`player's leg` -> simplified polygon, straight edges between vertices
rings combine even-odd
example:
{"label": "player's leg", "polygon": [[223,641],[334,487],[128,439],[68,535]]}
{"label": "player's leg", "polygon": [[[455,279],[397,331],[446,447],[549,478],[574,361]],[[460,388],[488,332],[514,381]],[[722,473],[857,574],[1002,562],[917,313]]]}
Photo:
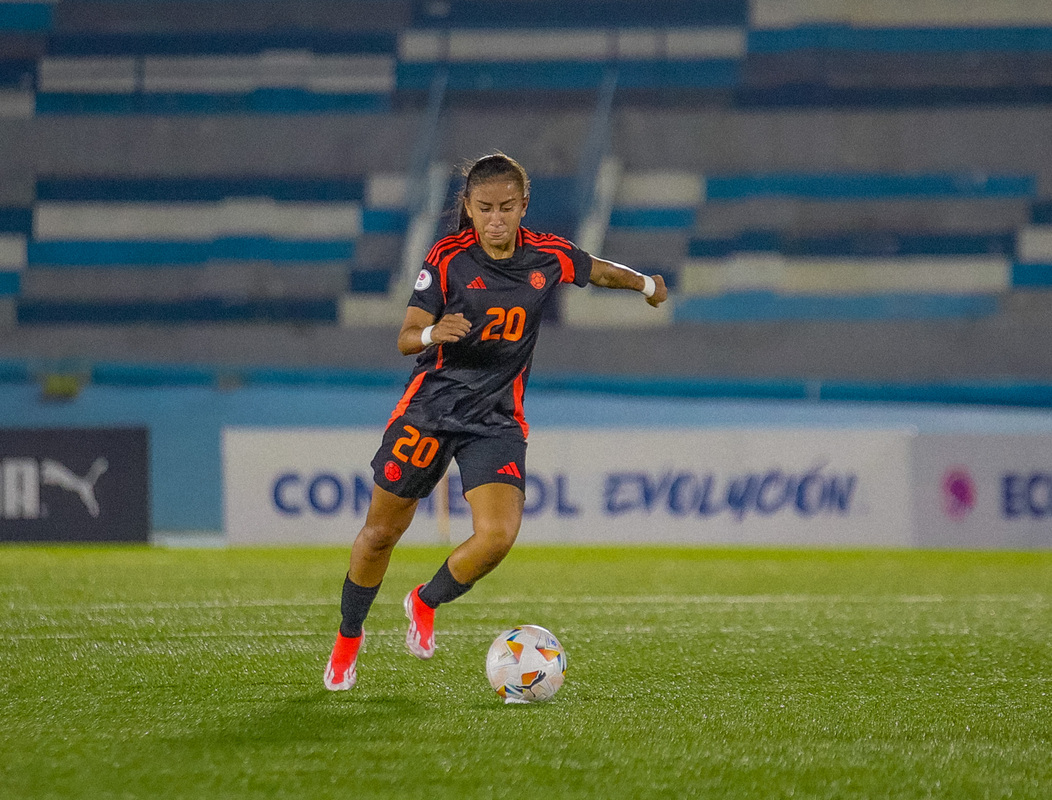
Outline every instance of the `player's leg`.
{"label": "player's leg", "polygon": [[412,521],[419,501],[415,498],[402,498],[378,486],[374,487],[366,520],[353,545],[341,609],[343,616],[341,631],[345,636],[360,635],[361,626],[376,595],[388,567],[393,549]]}
{"label": "player's leg", "polygon": [[458,547],[447,560],[448,570],[453,578],[460,584],[469,586],[493,570],[505,557],[513,545],[521,526],[525,496],[523,490],[515,486],[503,483],[490,483],[475,488],[464,494],[472,509],[473,535]]}
{"label": "player's leg", "polygon": [[344,582],[341,599],[341,624],[323,677],[326,687],[334,691],[351,689],[355,685],[357,657],[364,639],[363,624],[379,589],[395,545],[412,521],[418,502],[417,498],[401,498],[375,485],[365,523],[352,546],[350,566]]}
{"label": "player's leg", "polygon": [[[477,437],[464,445],[456,456],[461,472],[465,498],[472,509],[473,535],[458,547],[449,557],[446,566],[453,580],[462,586],[469,586],[495,568],[507,554],[517,537],[522,520],[525,497],[526,443],[522,438]],[[425,591],[425,599],[429,599],[429,593]]]}
{"label": "player's leg", "polygon": [[420,498],[429,495],[451,460],[450,446],[439,442],[437,438],[423,434],[401,418],[389,426],[372,462],[375,484],[366,520],[353,545],[348,573],[345,579],[341,601],[342,621],[325,675],[325,685],[332,690],[351,689],[356,681],[356,660],[363,638],[362,627],[388,567],[392,550],[412,521]]}
{"label": "player's leg", "polygon": [[405,598],[405,610],[411,622],[406,647],[419,658],[430,658],[434,651],[433,619],[435,610],[439,605],[453,601],[468,591],[476,581],[497,566],[508,553],[517,536],[522,520],[524,501],[525,442],[480,437],[460,448],[456,455],[465,488],[465,496],[472,510],[473,534],[452,553],[428,583],[417,587]]}
{"label": "player's leg", "polygon": [[524,501],[523,490],[504,484],[494,483],[477,487],[464,494],[472,509],[473,534],[452,553],[428,583],[420,585],[405,598],[405,612],[411,622],[406,641],[407,649],[418,658],[429,659],[434,653],[434,612],[439,605],[453,601],[468,591],[476,581],[496,567],[507,554],[515,540],[521,523]]}

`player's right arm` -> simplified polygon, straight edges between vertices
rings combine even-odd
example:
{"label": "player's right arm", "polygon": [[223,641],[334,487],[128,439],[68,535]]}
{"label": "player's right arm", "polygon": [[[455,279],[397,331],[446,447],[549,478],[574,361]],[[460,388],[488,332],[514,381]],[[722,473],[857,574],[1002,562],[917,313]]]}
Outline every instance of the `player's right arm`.
{"label": "player's right arm", "polygon": [[411,355],[420,353],[426,348],[422,340],[423,331],[431,325],[430,338],[433,343],[439,344],[460,341],[470,330],[471,324],[462,313],[446,314],[436,321],[435,316],[426,310],[411,305],[407,308],[405,318],[397,340],[398,348],[403,355]]}
{"label": "player's right arm", "polygon": [[647,276],[623,265],[597,258],[592,255],[592,264],[590,276],[590,283],[601,287],[619,289],[628,289],[643,292],[647,281],[651,282],[653,291],[649,295],[645,295],[647,303],[654,307],[658,306],[667,299],[668,293],[662,276],[658,274]]}

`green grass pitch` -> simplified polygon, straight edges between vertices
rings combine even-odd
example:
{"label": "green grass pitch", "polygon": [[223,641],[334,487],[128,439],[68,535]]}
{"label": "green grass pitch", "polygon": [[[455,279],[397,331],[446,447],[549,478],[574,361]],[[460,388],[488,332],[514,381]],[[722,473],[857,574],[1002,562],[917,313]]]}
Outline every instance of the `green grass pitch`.
{"label": "green grass pitch", "polygon": [[[404,652],[403,594],[441,564],[446,549],[400,547],[370,617],[355,691],[325,692],[320,679],[338,622],[338,601],[347,551],[331,549],[173,550],[137,548],[0,548],[0,798],[687,798],[1052,798],[1052,553],[845,552],[654,548],[520,547],[468,595],[438,612],[436,657],[421,663]],[[549,704],[505,707],[489,688],[483,671],[485,651],[497,632],[522,622],[546,625],[561,638],[570,659],[566,685]]]}

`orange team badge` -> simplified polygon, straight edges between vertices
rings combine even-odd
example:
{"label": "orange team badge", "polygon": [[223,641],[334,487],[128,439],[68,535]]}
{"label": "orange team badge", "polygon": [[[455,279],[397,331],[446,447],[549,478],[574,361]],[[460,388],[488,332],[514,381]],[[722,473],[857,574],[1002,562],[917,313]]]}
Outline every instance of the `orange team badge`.
{"label": "orange team badge", "polygon": [[530,283],[535,289],[540,290],[545,286],[546,282],[545,276],[539,271],[533,271],[530,276]]}
{"label": "orange team badge", "polygon": [[402,470],[394,461],[389,461],[385,464],[384,473],[386,478],[390,481],[394,482],[400,480],[402,476]]}

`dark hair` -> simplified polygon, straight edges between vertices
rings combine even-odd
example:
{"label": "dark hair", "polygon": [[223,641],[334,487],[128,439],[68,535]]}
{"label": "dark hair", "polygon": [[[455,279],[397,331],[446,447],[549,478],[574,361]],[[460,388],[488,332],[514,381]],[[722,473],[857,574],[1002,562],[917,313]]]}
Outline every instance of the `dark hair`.
{"label": "dark hair", "polygon": [[455,219],[457,219],[456,231],[461,231],[472,227],[472,222],[465,209],[465,202],[475,187],[499,179],[509,179],[517,182],[525,198],[529,198],[530,180],[526,171],[516,160],[500,152],[496,152],[478,159],[463,170],[464,186],[457,194]]}

